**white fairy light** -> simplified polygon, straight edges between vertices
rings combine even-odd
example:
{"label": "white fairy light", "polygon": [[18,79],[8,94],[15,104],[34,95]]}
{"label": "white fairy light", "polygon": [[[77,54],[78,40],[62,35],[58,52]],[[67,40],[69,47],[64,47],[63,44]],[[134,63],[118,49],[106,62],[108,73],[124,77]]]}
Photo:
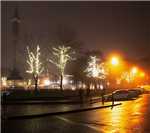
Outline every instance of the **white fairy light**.
{"label": "white fairy light", "polygon": [[27,62],[30,66],[31,70],[29,72],[28,70],[25,72],[29,73],[33,73],[34,71],[33,64],[34,60],[32,56],[30,50],[29,52],[29,47],[27,45],[27,49],[29,56],[29,62],[27,59]]}
{"label": "white fairy light", "polygon": [[[54,55],[58,56],[60,60],[59,59],[59,64],[49,59],[46,60],[48,60],[54,64],[58,67],[59,67],[61,71],[61,75],[64,76],[64,72],[66,65],[67,61],[70,60],[74,60],[77,58],[73,58],[69,55],[75,53],[75,52],[68,53],[68,50],[72,48],[71,47],[59,46],[57,47],[60,49],[57,49],[53,47],[53,49],[57,52],[53,52]],[[65,75],[67,77],[72,75]]]}
{"label": "white fairy light", "polygon": [[[29,62],[27,59],[27,61],[30,66],[30,69],[32,70],[28,70],[25,72],[30,73],[34,73],[35,77],[36,77],[45,69],[43,68],[40,70],[42,62],[39,61],[39,57],[40,53],[39,51],[40,49],[39,45],[37,45],[36,56],[36,58],[33,53],[29,51],[29,47],[27,45],[27,49],[29,56]],[[34,66],[34,62],[35,60],[35,64]]]}
{"label": "white fairy light", "polygon": [[100,60],[101,59],[96,59],[96,55],[95,57],[90,56],[91,59],[90,62],[87,63],[89,64],[87,68],[84,72],[87,72],[88,73],[87,76],[97,78],[101,78],[102,79],[106,78],[106,73],[107,75],[106,69],[104,65],[104,63],[101,63],[99,66],[96,62]]}
{"label": "white fairy light", "polygon": [[31,85],[31,79],[29,79],[28,85]]}
{"label": "white fairy light", "polygon": [[61,79],[60,86],[61,92],[62,94],[62,89],[63,79],[64,77],[73,76],[71,75],[64,75],[64,71],[66,66],[67,61],[70,60],[75,60],[75,58],[73,58],[69,55],[75,53],[75,52],[68,53],[68,50],[72,48],[71,47],[59,46],[57,47],[60,49],[57,49],[53,47],[53,49],[57,52],[53,52],[54,55],[58,56],[59,60],[59,64],[49,59],[46,60],[48,60],[52,63],[56,65],[56,66],[60,68],[61,74],[60,73],[61,77]]}
{"label": "white fairy light", "polygon": [[117,80],[116,84],[121,84],[121,82],[122,78],[116,78],[116,82]]}
{"label": "white fairy light", "polygon": [[134,77],[134,73],[132,72],[128,73],[130,72],[123,72],[123,76],[129,84],[131,82],[135,79]]}

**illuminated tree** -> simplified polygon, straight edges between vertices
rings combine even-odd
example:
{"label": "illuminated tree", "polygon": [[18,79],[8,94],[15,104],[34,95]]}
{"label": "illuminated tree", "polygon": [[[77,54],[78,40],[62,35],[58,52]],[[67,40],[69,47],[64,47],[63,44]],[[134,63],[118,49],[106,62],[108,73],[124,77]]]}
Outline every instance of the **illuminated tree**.
{"label": "illuminated tree", "polygon": [[60,49],[57,49],[53,47],[53,49],[57,52],[53,52],[53,54],[57,56],[59,59],[59,64],[49,59],[47,59],[58,67],[60,68],[61,74],[60,72],[61,78],[61,82],[60,86],[61,92],[62,94],[62,83],[64,76],[67,77],[72,75],[65,75],[64,72],[66,65],[67,61],[70,60],[75,60],[75,58],[72,58],[70,55],[76,52],[70,52],[69,54],[68,50],[72,48],[71,47],[59,46],[57,47]]}
{"label": "illuminated tree", "polygon": [[122,82],[122,89],[123,87],[123,83],[125,79],[126,83],[128,83],[129,84],[133,82],[135,78],[135,74],[137,71],[138,70],[134,68],[133,70],[129,72],[127,71],[125,71],[121,72],[120,78],[116,77],[118,78],[116,78],[117,84],[121,84]]}
{"label": "illuminated tree", "polygon": [[96,62],[101,60],[100,59],[96,59],[96,55],[95,57],[90,56],[91,60],[90,58],[90,62],[88,62],[88,66],[86,70],[84,71],[88,73],[87,76],[92,77],[96,78],[95,79],[95,89],[97,89],[97,78],[104,79],[106,78],[106,73],[107,75],[105,68],[104,63],[99,64]]}
{"label": "illuminated tree", "polygon": [[[19,67],[18,65],[19,71],[22,77],[24,77],[24,82],[25,80],[28,86],[29,82],[29,79],[33,79],[31,78],[33,77],[31,73],[27,73],[26,70],[31,70],[31,68],[29,68],[29,64],[25,61],[29,60],[30,61],[29,57],[29,53],[27,49],[27,46],[29,50],[34,53],[35,57],[36,56],[37,48],[37,44],[39,45],[40,49],[40,53],[43,53],[39,55],[39,60],[42,61],[42,65],[44,66],[44,69],[46,65],[47,67],[47,49],[46,45],[48,41],[47,40],[45,33],[42,31],[36,30],[32,29],[34,30],[24,31],[23,33],[21,37],[20,36],[20,41],[18,42],[20,42],[18,53],[19,51],[18,55],[18,59],[19,63],[18,61]],[[35,61],[33,64],[35,65]],[[43,70],[42,74],[44,72]],[[39,78],[38,79],[39,81]]]}
{"label": "illuminated tree", "polygon": [[123,75],[127,82],[130,83],[135,79],[134,74],[133,72],[123,72]]}
{"label": "illuminated tree", "polygon": [[[73,84],[77,87],[76,88],[78,87],[78,83],[81,82],[87,86],[89,88],[90,88],[90,84],[93,83],[95,83],[95,79],[92,77],[88,77],[86,72],[83,72],[87,69],[88,63],[90,56],[96,56],[96,57],[101,59],[103,62],[104,58],[103,60],[103,55],[100,51],[96,50],[97,51],[93,50],[92,51],[86,50],[88,51],[84,51],[79,55],[78,55],[77,59],[73,62],[71,64],[71,74],[73,75],[72,79],[74,80]],[[100,80],[101,80],[100,78],[99,81],[97,82],[101,82]]]}
{"label": "illuminated tree", "polygon": [[36,55],[35,57],[33,53],[29,51],[29,47],[27,45],[27,49],[29,56],[29,62],[27,59],[27,61],[30,66],[30,70],[25,71],[28,73],[32,73],[33,74],[33,78],[35,81],[35,92],[37,92],[37,90],[38,78],[40,74],[44,69],[43,67],[41,70],[41,66],[42,62],[39,61],[39,57],[40,53],[39,51],[40,49],[39,45],[37,45],[36,54]]}

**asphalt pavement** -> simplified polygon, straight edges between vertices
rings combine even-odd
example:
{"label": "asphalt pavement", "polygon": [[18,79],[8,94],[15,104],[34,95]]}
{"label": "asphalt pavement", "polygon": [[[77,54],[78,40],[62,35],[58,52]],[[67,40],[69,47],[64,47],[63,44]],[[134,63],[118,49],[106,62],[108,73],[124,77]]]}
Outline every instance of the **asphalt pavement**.
{"label": "asphalt pavement", "polygon": [[100,97],[97,97],[93,98],[92,104],[90,100],[88,100],[88,102],[85,98],[82,102],[78,100],[62,100],[44,101],[5,101],[1,101],[1,118],[6,120],[15,119],[21,119],[28,118],[41,117],[41,116],[61,114],[72,113],[77,112],[90,110],[104,108],[111,107],[121,105],[123,103],[117,102],[116,102],[112,105],[112,103],[110,102],[105,102],[103,105],[101,101],[94,102],[94,100],[99,99],[100,99]]}

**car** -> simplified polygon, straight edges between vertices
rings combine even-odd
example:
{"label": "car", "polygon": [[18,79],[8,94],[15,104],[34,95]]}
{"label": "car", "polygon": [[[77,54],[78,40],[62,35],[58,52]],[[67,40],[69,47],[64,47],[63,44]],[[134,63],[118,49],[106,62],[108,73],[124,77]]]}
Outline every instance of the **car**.
{"label": "car", "polygon": [[142,93],[143,92],[139,89],[136,89],[139,93],[140,96]]}
{"label": "car", "polygon": [[145,88],[140,88],[141,93],[143,94],[147,93]]}
{"label": "car", "polygon": [[[134,96],[134,92],[133,92],[126,90],[117,90],[113,92],[113,100],[131,100]],[[112,101],[112,94],[106,94],[108,95],[104,95],[104,100],[108,101]]]}
{"label": "car", "polygon": [[140,94],[138,90],[134,89],[127,89],[128,91],[133,92],[134,92],[134,97],[139,97]]}

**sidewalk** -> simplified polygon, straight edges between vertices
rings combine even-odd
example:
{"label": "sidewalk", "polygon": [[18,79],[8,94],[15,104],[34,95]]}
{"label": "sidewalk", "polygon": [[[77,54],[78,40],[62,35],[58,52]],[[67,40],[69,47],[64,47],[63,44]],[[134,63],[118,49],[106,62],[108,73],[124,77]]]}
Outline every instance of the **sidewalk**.
{"label": "sidewalk", "polygon": [[[87,103],[85,100],[82,105],[80,102],[81,101],[73,100],[59,100],[55,101],[17,101],[11,102],[13,101],[7,101],[5,102],[1,101],[1,116],[2,118],[7,120],[14,119],[31,118],[44,116],[49,115],[53,115],[69,113],[84,111],[88,110],[97,109],[103,108],[112,107],[112,102],[105,102],[103,106],[101,102],[100,102],[93,104]],[[115,102],[115,103],[113,106],[123,105],[121,104],[123,103]]]}

